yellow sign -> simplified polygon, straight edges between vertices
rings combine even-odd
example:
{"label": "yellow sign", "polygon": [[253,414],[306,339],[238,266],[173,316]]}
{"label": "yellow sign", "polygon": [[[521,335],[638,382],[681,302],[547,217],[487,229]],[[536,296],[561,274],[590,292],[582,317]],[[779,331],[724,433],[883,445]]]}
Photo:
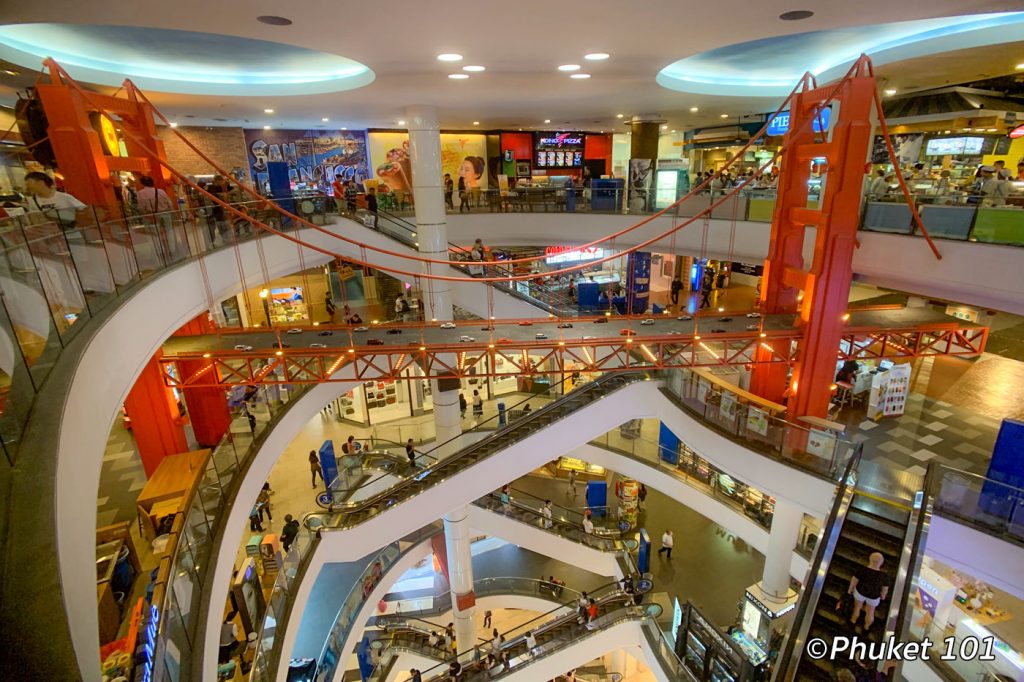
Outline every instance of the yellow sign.
{"label": "yellow sign", "polygon": [[105,153],[112,156],[121,156],[120,145],[116,127],[113,121],[105,115],[101,114],[94,114],[93,124],[100,136],[101,142]]}

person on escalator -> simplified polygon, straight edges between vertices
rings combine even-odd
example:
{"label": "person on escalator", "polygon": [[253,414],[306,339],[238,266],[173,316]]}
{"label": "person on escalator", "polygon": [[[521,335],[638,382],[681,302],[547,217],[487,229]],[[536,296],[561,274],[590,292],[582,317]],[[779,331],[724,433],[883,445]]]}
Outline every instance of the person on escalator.
{"label": "person on escalator", "polygon": [[587,510],[584,515],[582,523],[584,531],[587,535],[592,535],[594,531],[594,525],[591,519],[591,514],[590,510]]}
{"label": "person on escalator", "polygon": [[405,446],[407,457],[409,461],[410,466],[414,468],[416,467],[416,454],[413,439],[409,438]]}
{"label": "person on escalator", "polygon": [[598,616],[598,607],[596,601],[590,598],[587,613],[588,620],[587,625],[588,629],[592,629],[595,627],[594,622]]}
{"label": "person on escalator", "polygon": [[419,670],[414,668],[409,670],[410,678],[410,682],[422,682],[422,675]]}
{"label": "person on escalator", "polygon": [[551,529],[553,524],[552,517],[551,499],[546,499],[541,509],[541,513],[543,518],[543,527],[546,529]]}
{"label": "person on escalator", "polygon": [[285,516],[285,523],[281,535],[282,546],[287,554],[300,529],[300,525],[299,522],[293,519],[292,515],[289,514]]}
{"label": "person on escalator", "polygon": [[378,229],[378,203],[375,189],[371,187],[368,191],[366,196],[367,210],[373,215],[373,229]]}
{"label": "person on escalator", "polygon": [[528,652],[531,656],[535,655],[535,651],[537,646],[537,642],[535,637],[532,631],[527,631],[525,635],[525,643],[527,647]]}
{"label": "person on escalator", "polygon": [[862,608],[865,613],[863,628],[869,630],[874,621],[875,610],[880,601],[887,598],[889,588],[885,581],[885,575],[881,570],[885,557],[879,552],[871,552],[866,566],[859,566],[851,578],[848,593],[854,596],[854,607],[850,622],[856,627]]}

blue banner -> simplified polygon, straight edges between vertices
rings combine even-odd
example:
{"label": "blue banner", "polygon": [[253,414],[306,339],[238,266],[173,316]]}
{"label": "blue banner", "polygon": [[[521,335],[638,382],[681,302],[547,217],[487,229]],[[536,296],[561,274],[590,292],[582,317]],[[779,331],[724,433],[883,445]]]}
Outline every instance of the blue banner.
{"label": "blue banner", "polygon": [[[783,111],[771,118],[766,133],[769,136],[780,136],[785,134],[789,128],[791,115],[789,111]],[[814,132],[821,132],[828,129],[830,124],[831,112],[831,108],[825,108],[820,113],[820,117],[815,117],[812,124]]]}
{"label": "blue banner", "polygon": [[660,459],[674,465],[678,464],[680,440],[664,423],[660,423],[659,438],[659,453]]}
{"label": "blue banner", "polygon": [[325,440],[319,450],[319,456],[321,465],[322,475],[325,483],[326,491],[325,496],[330,497],[330,492],[331,484],[338,478],[338,468],[332,440]]}

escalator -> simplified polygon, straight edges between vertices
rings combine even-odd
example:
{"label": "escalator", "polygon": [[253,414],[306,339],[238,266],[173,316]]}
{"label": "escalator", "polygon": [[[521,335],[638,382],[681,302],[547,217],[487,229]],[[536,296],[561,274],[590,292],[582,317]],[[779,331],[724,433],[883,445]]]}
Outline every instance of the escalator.
{"label": "escalator", "polygon": [[[495,289],[559,317],[578,316],[578,308],[566,292],[534,281],[518,281],[505,283],[491,283]],[[357,212],[357,217],[339,216],[350,220],[367,229],[373,230],[413,250],[418,250],[418,234],[416,225],[396,215],[378,210],[376,228],[368,227]],[[500,261],[482,262],[478,265],[474,264],[470,257],[470,251],[464,247],[448,242],[448,252],[452,262],[452,266],[462,274],[469,277],[482,275],[490,277],[502,275],[511,275],[513,266],[503,265]]]}
{"label": "escalator", "polygon": [[[661,608],[656,605],[635,605],[633,596],[623,593],[615,582],[592,592],[599,609],[598,619],[587,625],[580,623],[575,599],[567,601],[554,609],[502,633],[503,642],[495,649],[491,642],[481,640],[478,644],[480,652],[479,660],[473,655],[463,656],[461,681],[465,682],[494,679],[519,672],[539,658],[553,655],[571,646],[581,639],[627,620],[641,620],[655,618],[661,614]],[[378,625],[398,636],[390,656],[382,656],[382,661],[369,680],[386,680],[399,660],[399,653],[404,650],[435,658],[440,654],[431,654],[424,623],[399,616],[378,618]],[[446,657],[433,668],[421,671],[424,680],[447,680],[453,658]],[[537,646],[530,651],[526,639],[527,631],[532,632]]]}
{"label": "escalator", "polygon": [[[862,641],[879,642],[884,638],[891,599],[900,599],[891,591],[898,590],[907,557],[906,547],[911,519],[911,510],[858,491],[855,482],[857,465],[862,454],[859,445],[848,466],[809,572],[812,582],[804,586],[793,625],[784,645],[774,677],[777,682],[793,680],[834,680],[838,669],[845,667],[841,661],[816,660],[805,653],[806,642],[819,638],[830,644],[837,637],[857,637]],[[843,598],[856,571],[867,564],[868,558],[874,551],[883,555],[884,584],[890,588],[890,599],[884,600],[877,607],[872,627],[866,630],[862,627],[863,611],[855,628],[850,622],[852,600]]]}

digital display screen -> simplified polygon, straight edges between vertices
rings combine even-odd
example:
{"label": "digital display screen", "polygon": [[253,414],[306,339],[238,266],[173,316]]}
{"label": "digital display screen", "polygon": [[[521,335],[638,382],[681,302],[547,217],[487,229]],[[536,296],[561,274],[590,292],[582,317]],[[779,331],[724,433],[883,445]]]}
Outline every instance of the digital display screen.
{"label": "digital display screen", "polygon": [[540,132],[534,134],[534,144],[537,167],[546,168],[577,168],[583,165],[584,133]]}
{"label": "digital display screen", "polygon": [[925,154],[929,156],[962,155],[980,155],[985,141],[984,137],[955,137],[951,138],[937,138],[929,140],[927,144]]}

